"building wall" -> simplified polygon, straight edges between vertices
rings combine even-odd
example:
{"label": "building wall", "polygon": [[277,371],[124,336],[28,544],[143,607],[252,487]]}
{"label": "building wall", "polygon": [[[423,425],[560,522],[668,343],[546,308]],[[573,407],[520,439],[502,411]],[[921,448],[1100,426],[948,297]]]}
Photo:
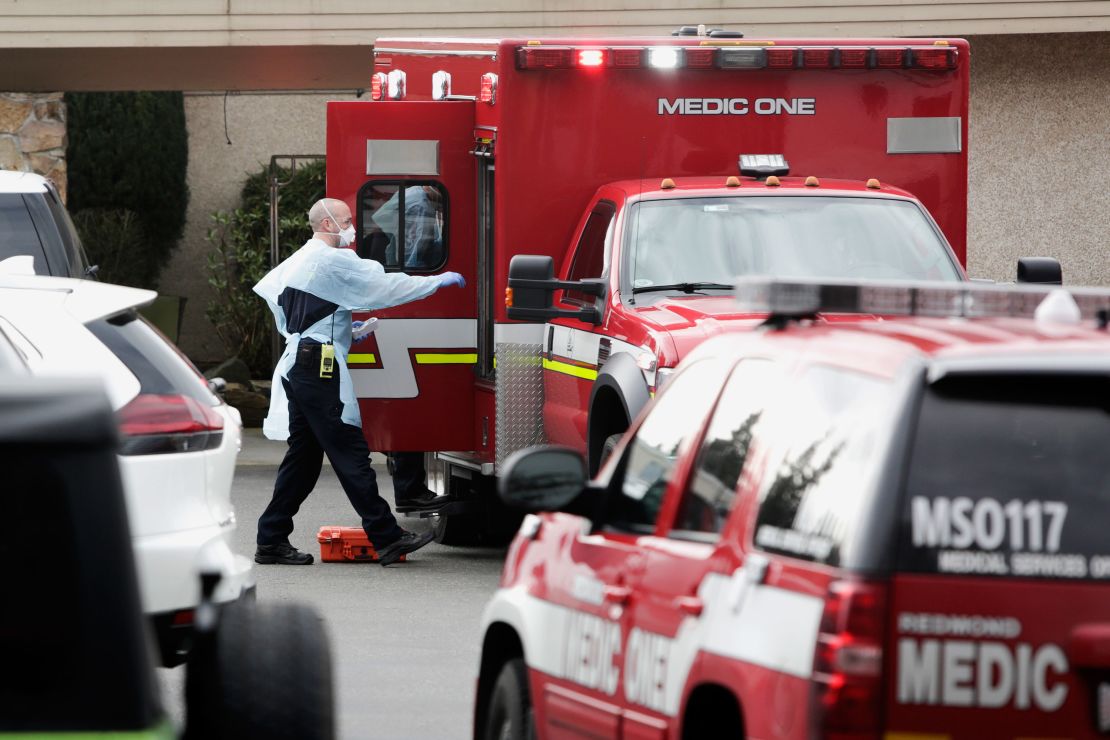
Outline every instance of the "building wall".
{"label": "building wall", "polygon": [[34,172],[52,180],[64,202],[67,192],[67,171],[65,157],[66,135],[66,109],[62,93],[0,93],[0,169]]}
{"label": "building wall", "polygon": [[325,149],[325,109],[327,100],[352,99],[353,95],[344,93],[248,94],[227,96],[225,129],[225,96],[185,93],[185,108],[189,142],[188,182],[190,194],[185,231],[180,246],[160,280],[160,292],[187,296],[186,311],[179,340],[182,349],[198,363],[223,360],[227,355],[205,316],[205,309],[213,294],[208,284],[207,256],[212,250],[206,239],[213,211],[238,208],[240,191],[247,177],[269,165],[271,154],[323,154]]}
{"label": "building wall", "polygon": [[1055,256],[1061,261],[1066,283],[1110,286],[1110,198],[1106,174],[1110,171],[1110,33],[1081,33],[1075,34],[972,37],[971,115],[969,136],[970,168],[969,268],[972,275],[1012,281],[1018,256]]}
{"label": "building wall", "polygon": [[[970,163],[969,268],[972,276],[1012,281],[1019,256],[1048,255],[1060,258],[1068,283],[1110,285],[1110,205],[1104,173],[1110,172],[1110,119],[1105,110],[1110,97],[1110,33],[1077,33],[972,37],[972,81],[969,143]],[[184,349],[199,362],[223,359],[222,351],[203,315],[210,294],[206,285],[205,256],[210,249],[204,238],[211,211],[236,207],[239,189],[246,175],[267,163],[271,154],[324,152],[325,100],[344,96],[324,95],[232,95],[227,99],[228,133],[233,144],[227,145],[224,132],[223,96],[186,95],[186,110],[190,136],[189,182],[192,193],[185,239],[163,280],[165,292],[180,292],[190,297],[181,342]]]}

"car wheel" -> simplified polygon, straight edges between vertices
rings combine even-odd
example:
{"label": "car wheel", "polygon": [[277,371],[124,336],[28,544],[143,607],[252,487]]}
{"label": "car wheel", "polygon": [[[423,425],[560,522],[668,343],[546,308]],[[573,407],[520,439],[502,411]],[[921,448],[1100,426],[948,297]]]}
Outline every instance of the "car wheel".
{"label": "car wheel", "polygon": [[187,681],[188,716],[186,737],[236,738],[263,737],[273,740],[331,740],[335,737],[331,658],[326,634],[316,610],[303,605],[241,603],[227,609],[221,617],[211,652],[190,663]]}
{"label": "car wheel", "polygon": [[521,658],[514,658],[506,663],[502,668],[492,690],[486,715],[487,719],[484,740],[533,740],[536,736],[534,714],[530,698],[526,666]]}
{"label": "car wheel", "polygon": [[478,517],[472,514],[464,514],[446,515],[440,514],[433,517],[433,530],[434,540],[439,544],[458,547],[475,546],[481,544],[481,523]]}

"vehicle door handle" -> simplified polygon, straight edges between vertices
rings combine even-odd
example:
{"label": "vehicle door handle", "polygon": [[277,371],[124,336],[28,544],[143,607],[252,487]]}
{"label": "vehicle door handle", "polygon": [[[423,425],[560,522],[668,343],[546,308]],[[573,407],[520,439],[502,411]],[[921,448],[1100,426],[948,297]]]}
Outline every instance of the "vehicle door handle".
{"label": "vehicle door handle", "polygon": [[603,588],[603,593],[605,601],[612,603],[624,605],[630,600],[632,590],[630,587],[622,585],[608,585]]}
{"label": "vehicle door handle", "polygon": [[678,596],[672,602],[672,608],[683,613],[694,617],[698,617],[702,614],[704,607],[704,603],[701,598],[694,596]]}

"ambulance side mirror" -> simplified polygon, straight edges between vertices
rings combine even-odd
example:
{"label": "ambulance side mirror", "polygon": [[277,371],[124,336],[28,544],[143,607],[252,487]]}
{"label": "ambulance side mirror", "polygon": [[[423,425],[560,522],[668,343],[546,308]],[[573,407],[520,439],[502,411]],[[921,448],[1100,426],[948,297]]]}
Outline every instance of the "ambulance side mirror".
{"label": "ambulance side mirror", "polygon": [[530,512],[566,510],[579,496],[586,487],[588,479],[586,463],[581,454],[571,448],[555,446],[541,446],[518,451],[508,458],[498,482],[498,491],[503,502],[513,508]]}
{"label": "ambulance side mirror", "polygon": [[526,321],[547,321],[553,318],[571,318],[594,324],[601,323],[601,316],[596,307],[590,306],[577,309],[562,309],[553,307],[553,293],[557,290],[576,290],[598,298],[604,296],[606,287],[604,279],[591,279],[579,281],[562,281],[554,279],[554,262],[550,256],[534,255],[518,255],[510,259],[508,289],[506,296],[507,315],[510,319]]}
{"label": "ambulance side mirror", "polygon": [[1062,285],[1062,267],[1057,259],[1046,257],[1027,257],[1018,259],[1017,274],[1017,283]]}

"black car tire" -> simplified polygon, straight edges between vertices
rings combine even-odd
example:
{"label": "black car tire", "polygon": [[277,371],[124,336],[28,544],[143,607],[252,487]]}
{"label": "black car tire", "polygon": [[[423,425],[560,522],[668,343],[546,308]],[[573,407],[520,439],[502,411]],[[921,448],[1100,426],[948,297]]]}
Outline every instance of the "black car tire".
{"label": "black car tire", "polygon": [[483,740],[534,740],[536,734],[534,714],[530,698],[526,666],[522,658],[514,658],[505,663],[500,672],[492,690],[486,715],[487,719]]}
{"label": "black car tire", "polygon": [[326,634],[317,612],[306,605],[239,603],[226,610],[220,619],[210,660],[190,661],[189,688],[188,737],[239,738],[265,737],[271,740],[332,740],[335,736],[331,657]]}

